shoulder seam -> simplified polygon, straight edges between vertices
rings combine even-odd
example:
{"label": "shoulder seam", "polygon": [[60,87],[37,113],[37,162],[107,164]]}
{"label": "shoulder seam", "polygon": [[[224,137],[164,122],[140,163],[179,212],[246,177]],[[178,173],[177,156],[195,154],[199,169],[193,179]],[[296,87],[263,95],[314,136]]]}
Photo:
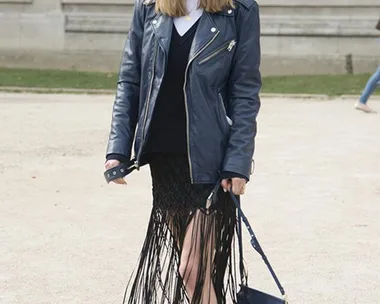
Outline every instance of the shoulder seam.
{"label": "shoulder seam", "polygon": [[255,5],[258,5],[256,1],[254,0],[234,0],[243,6],[247,9],[249,10],[251,8]]}

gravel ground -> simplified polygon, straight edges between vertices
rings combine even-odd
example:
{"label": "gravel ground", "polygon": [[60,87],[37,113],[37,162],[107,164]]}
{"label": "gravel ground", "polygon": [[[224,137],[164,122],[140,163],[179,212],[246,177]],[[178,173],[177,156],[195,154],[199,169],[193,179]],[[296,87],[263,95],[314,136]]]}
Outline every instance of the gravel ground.
{"label": "gravel ground", "polygon": [[[112,96],[17,94],[0,93],[0,304],[120,304],[129,275],[135,266],[144,236],[151,205],[151,188],[148,168],[144,168],[130,177],[128,186],[106,185],[102,178],[105,147],[111,114]],[[334,304],[347,303],[374,304],[380,297],[379,281],[380,230],[380,116],[363,114],[353,110],[354,100],[333,100],[265,98],[259,120],[259,135],[257,140],[256,171],[243,202],[244,208],[293,303],[306,304],[329,303]],[[276,294],[275,286],[260,259],[248,246],[248,238],[246,234],[246,258],[249,269],[251,285]],[[380,101],[370,103],[380,111]]]}

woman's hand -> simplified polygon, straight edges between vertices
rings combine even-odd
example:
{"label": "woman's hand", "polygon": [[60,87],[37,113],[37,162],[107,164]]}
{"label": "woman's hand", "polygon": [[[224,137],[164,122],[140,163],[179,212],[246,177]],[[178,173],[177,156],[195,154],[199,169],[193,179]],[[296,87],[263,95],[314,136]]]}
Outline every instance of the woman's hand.
{"label": "woman's hand", "polygon": [[[106,161],[105,166],[106,170],[108,170],[118,166],[121,164],[120,161],[111,159]],[[120,178],[115,180],[114,179],[113,183],[120,184],[127,184],[127,182],[122,178]]]}
{"label": "woman's hand", "polygon": [[235,177],[231,179],[223,179],[221,183],[221,185],[225,191],[229,191],[232,189],[233,194],[238,195],[243,195],[245,191],[247,181],[243,178]]}

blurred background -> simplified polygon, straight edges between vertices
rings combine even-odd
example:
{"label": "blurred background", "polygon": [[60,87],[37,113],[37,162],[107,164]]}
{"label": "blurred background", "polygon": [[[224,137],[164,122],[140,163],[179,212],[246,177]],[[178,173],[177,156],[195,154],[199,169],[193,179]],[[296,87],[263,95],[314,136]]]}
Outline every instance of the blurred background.
{"label": "blurred background", "polygon": [[[42,87],[55,88],[114,89],[122,50],[132,16],[134,0],[0,0],[0,87]],[[263,92],[272,93],[305,93],[335,95],[350,94],[359,95],[370,75],[374,72],[379,63],[380,43],[380,32],[375,27],[380,15],[380,0],[258,0],[261,7],[262,39],[262,72],[265,77]],[[66,73],[61,71],[90,72],[92,73]],[[303,75],[314,75],[305,79]],[[287,78],[275,76],[293,76]],[[50,72],[35,71],[40,69]]]}
{"label": "blurred background", "polygon": [[[16,87],[40,89],[45,88],[53,89],[108,90],[114,90],[122,51],[132,16],[134,0],[0,0],[0,89],[13,91]],[[261,11],[262,39],[262,71],[264,78],[263,93],[270,93],[344,95],[359,95],[371,74],[375,71],[379,63],[380,43],[380,32],[375,27],[380,17],[380,0],[259,0]]]}
{"label": "blurred background", "polygon": [[[120,55],[130,22],[133,8],[133,0],[0,0],[0,67],[68,69],[88,71],[113,72],[118,69]],[[263,61],[263,75],[316,74],[335,74],[372,72],[378,61],[378,55],[380,50],[379,33],[375,28],[380,14],[380,0],[260,0],[261,9]]]}

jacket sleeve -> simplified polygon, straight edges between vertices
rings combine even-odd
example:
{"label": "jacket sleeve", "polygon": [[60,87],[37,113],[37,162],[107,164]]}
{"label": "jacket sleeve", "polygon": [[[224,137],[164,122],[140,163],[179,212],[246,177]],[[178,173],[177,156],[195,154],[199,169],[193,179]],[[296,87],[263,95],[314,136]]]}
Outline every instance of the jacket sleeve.
{"label": "jacket sleeve", "polygon": [[135,4],[134,12],[131,24],[124,48],[122,57],[116,94],[112,115],[112,121],[107,150],[107,155],[112,154],[119,154],[130,160],[133,141],[138,118],[139,101],[141,60],[143,34],[144,30],[144,14],[142,1],[137,0]]}
{"label": "jacket sleeve", "polygon": [[241,11],[240,20],[237,19],[238,44],[232,65],[228,86],[228,93],[229,103],[228,107],[229,113],[233,121],[230,132],[230,136],[223,164],[223,171],[228,171],[237,173],[244,176],[249,180],[253,158],[257,128],[256,118],[260,108],[259,92],[261,87],[260,60],[261,56],[260,45],[260,31],[259,8],[255,1],[254,4],[247,10],[245,9]]}

